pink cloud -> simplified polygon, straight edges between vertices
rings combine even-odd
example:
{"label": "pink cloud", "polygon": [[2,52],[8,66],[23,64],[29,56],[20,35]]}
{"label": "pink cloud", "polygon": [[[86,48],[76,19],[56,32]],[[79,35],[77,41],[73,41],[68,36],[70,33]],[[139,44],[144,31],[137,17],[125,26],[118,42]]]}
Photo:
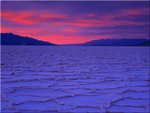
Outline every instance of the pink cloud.
{"label": "pink cloud", "polygon": [[103,20],[115,20],[113,19],[120,17],[118,18],[123,17],[129,17],[136,16],[145,15],[149,15],[149,9],[147,8],[140,8],[136,9],[125,9],[115,13],[103,16],[98,17]]}
{"label": "pink cloud", "polygon": [[80,32],[80,30],[73,28],[68,28],[70,27],[66,28],[65,28],[60,31],[63,33],[76,33]]}
{"label": "pink cloud", "polygon": [[23,11],[25,12],[2,12],[1,17],[3,20],[6,20],[17,23],[17,24],[30,25],[36,24],[42,22],[47,22],[46,19],[59,18],[65,18],[65,15],[61,14],[50,13],[44,12],[30,11],[31,12],[27,11]]}
{"label": "pink cloud", "polygon": [[[86,18],[88,17],[92,17],[96,16],[96,14],[92,14],[90,13],[81,18],[77,18],[67,17],[66,15],[57,13],[41,12],[33,11],[27,12],[29,11],[19,12],[3,12],[1,13],[2,21],[5,20],[13,22],[17,24],[26,25],[32,25],[32,28],[22,28],[10,26],[9,27],[3,26],[1,31],[4,32],[11,32],[22,35],[27,36],[34,37],[41,40],[52,42],[58,44],[77,43],[81,43],[96,39],[109,38],[118,37],[118,35],[114,35],[108,34],[96,36],[95,35],[91,36],[83,35],[79,35],[80,32],[89,27],[106,27],[113,26],[128,25],[132,26],[143,25],[148,24],[144,22],[131,21],[127,20],[117,20],[114,18],[121,17],[128,17],[137,16],[145,14],[147,15],[148,13],[146,8],[142,8],[144,9],[129,9],[123,10],[119,12],[113,13],[115,14],[106,15],[92,19]],[[54,19],[56,18],[61,20],[59,21],[47,21],[50,19]],[[131,36],[139,36],[138,32],[135,34],[129,35]],[[38,27],[34,26],[34,24],[39,24],[42,26]],[[67,19],[64,21],[60,19],[62,19]],[[94,30],[90,32],[95,32]]]}
{"label": "pink cloud", "polygon": [[[113,13],[115,14],[101,16],[95,19],[84,19],[80,18],[72,19],[71,17],[67,17],[67,16],[63,14],[52,13],[44,12],[30,11],[18,12],[2,12],[1,16],[2,18],[2,19],[17,23],[17,24],[30,25],[41,23],[46,23],[50,25],[52,24],[55,25],[59,26],[64,25],[77,26],[82,27],[103,26],[121,25],[128,25],[126,24],[133,25],[140,25],[144,23],[137,22],[131,21],[133,22],[126,20],[117,20],[114,18],[121,17],[137,16],[140,15],[149,13],[147,8],[142,8],[140,9],[129,9],[123,10],[119,12]],[[54,18],[67,19],[71,19],[67,21],[55,21],[51,22],[46,19],[52,19]],[[92,17],[96,15],[94,14],[88,13],[85,17]]]}

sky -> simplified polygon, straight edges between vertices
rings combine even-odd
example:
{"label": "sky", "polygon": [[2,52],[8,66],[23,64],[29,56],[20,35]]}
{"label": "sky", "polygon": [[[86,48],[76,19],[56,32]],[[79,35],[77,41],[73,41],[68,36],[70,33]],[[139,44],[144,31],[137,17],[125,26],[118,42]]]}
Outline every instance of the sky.
{"label": "sky", "polygon": [[14,33],[19,35],[32,37],[41,40],[51,42],[57,44],[70,44],[83,43],[91,40],[104,39],[113,39],[128,38],[132,39],[138,38],[149,39],[149,5],[148,1],[1,1],[1,32],[4,33],[9,32]]}

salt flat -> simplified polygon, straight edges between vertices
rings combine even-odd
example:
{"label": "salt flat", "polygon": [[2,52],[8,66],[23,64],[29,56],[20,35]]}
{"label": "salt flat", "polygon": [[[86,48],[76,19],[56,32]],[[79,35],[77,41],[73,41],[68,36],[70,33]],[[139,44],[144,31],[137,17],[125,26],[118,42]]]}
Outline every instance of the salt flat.
{"label": "salt flat", "polygon": [[150,112],[149,103],[149,90],[150,70],[149,47],[112,47],[72,46],[2,46],[1,75],[2,92],[1,90],[2,103],[1,108],[2,112],[40,112],[44,113],[59,112],[68,112],[72,113],[81,112],[126,112]]}

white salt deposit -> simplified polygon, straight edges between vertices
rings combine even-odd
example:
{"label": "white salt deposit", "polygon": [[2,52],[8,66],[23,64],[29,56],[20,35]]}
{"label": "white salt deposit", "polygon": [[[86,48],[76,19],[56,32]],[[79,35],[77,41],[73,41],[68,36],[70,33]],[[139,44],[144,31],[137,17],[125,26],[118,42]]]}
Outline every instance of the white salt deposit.
{"label": "white salt deposit", "polygon": [[97,47],[84,46],[80,47],[66,46],[2,46],[2,67],[1,73],[2,95],[2,103],[1,108],[2,112],[41,112],[45,113],[54,112],[69,112],[73,113],[78,112],[144,112],[149,112],[149,76],[150,70],[149,47]]}

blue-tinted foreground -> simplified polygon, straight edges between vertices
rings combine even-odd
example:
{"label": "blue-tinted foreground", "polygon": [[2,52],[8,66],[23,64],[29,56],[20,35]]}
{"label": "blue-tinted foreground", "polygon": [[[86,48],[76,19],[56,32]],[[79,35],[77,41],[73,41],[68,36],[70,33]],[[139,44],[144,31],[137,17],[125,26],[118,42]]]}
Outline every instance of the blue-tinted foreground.
{"label": "blue-tinted foreground", "polygon": [[70,113],[79,112],[145,112],[149,112],[149,75],[150,71],[149,52],[149,48],[147,47],[88,47],[59,46],[55,47],[51,46],[2,46],[2,74],[1,78],[2,86],[2,112],[30,112],[72,112]]}

